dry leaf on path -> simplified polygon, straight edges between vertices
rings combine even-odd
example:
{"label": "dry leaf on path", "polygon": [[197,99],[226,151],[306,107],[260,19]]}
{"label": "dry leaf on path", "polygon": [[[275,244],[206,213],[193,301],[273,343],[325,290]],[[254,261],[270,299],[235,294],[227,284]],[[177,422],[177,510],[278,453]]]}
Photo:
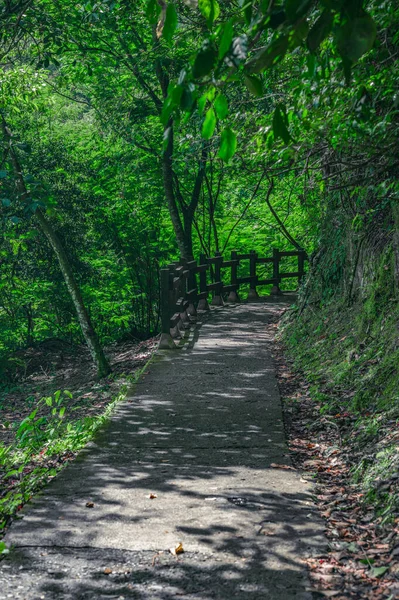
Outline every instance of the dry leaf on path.
{"label": "dry leaf on path", "polygon": [[112,569],[108,567],[104,569],[104,574],[110,574],[112,573]]}
{"label": "dry leaf on path", "polygon": [[88,508],[93,508],[94,506],[94,502],[90,501],[88,501],[85,506]]}
{"label": "dry leaf on path", "polygon": [[157,498],[157,494],[155,493],[150,493],[147,497],[147,498],[152,499],[153,499]]}
{"label": "dry leaf on path", "polygon": [[184,552],[183,544],[180,541],[176,546],[169,549],[170,553],[176,556]]}
{"label": "dry leaf on path", "polygon": [[295,471],[296,469],[293,467],[289,465],[273,463],[272,464],[271,462],[270,467],[275,468],[287,470],[291,470]]}

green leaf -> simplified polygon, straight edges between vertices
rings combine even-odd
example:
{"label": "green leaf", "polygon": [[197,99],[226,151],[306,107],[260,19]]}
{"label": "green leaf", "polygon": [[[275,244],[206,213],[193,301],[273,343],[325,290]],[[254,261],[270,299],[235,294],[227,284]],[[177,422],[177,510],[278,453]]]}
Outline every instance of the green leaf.
{"label": "green leaf", "polygon": [[211,28],[215,20],[219,17],[220,13],[220,7],[217,0],[198,0],[198,5],[199,9],[202,14],[207,20],[208,27]]}
{"label": "green leaf", "polygon": [[342,57],[354,63],[373,47],[377,32],[375,22],[368,14],[365,13],[361,16],[349,20],[338,30],[336,38],[338,49]]}
{"label": "green leaf", "polygon": [[259,73],[275,64],[283,59],[288,48],[288,36],[281,36],[270,43],[267,47],[256,54],[254,58],[247,63],[248,70],[252,73]]}
{"label": "green leaf", "polygon": [[5,480],[6,479],[7,479],[14,476],[19,474],[17,469],[14,469],[9,471],[3,476]]}
{"label": "green leaf", "polygon": [[289,21],[292,23],[294,23],[306,14],[309,8],[312,3],[312,0],[285,0],[284,5],[285,11]]}
{"label": "green leaf", "polygon": [[4,170],[0,170],[0,179],[3,179],[7,177],[8,172]]}
{"label": "green leaf", "polygon": [[219,94],[216,98],[215,102],[214,103],[214,108],[219,119],[223,119],[227,116],[228,112],[228,104],[227,99],[223,94]]}
{"label": "green leaf", "polygon": [[147,19],[149,20],[150,24],[156,24],[158,21],[161,12],[161,8],[157,1],[158,0],[150,0],[147,2],[146,13]]}
{"label": "green leaf", "polygon": [[0,554],[1,554],[5,555],[9,553],[9,550],[6,545],[2,540],[0,543]]}
{"label": "green leaf", "polygon": [[7,198],[3,198],[1,201],[2,205],[5,207],[9,207],[11,205],[11,201],[8,199]]}
{"label": "green leaf", "polygon": [[172,132],[172,128],[171,127],[167,127],[164,131],[163,138],[163,151],[165,152],[168,146],[170,138]]}
{"label": "green leaf", "polygon": [[245,2],[242,4],[245,4],[244,10],[244,14],[245,20],[247,25],[250,25],[252,18],[252,2]]}
{"label": "green leaf", "polygon": [[223,31],[219,47],[219,59],[222,59],[230,49],[232,42],[234,33],[233,22],[232,20],[228,20],[223,26],[222,31]]}
{"label": "green leaf", "polygon": [[389,569],[389,566],[383,566],[381,567],[374,567],[370,569],[370,576],[376,578],[380,577],[386,573]]}
{"label": "green leaf", "polygon": [[167,124],[172,113],[174,109],[174,105],[172,103],[171,99],[168,97],[165,101],[162,109],[161,116],[160,118],[163,125]]}
{"label": "green leaf", "polygon": [[212,70],[215,64],[217,55],[215,50],[213,46],[208,43],[203,47],[197,55],[194,62],[193,69],[193,74],[194,78],[200,78],[205,76],[209,74]]}
{"label": "green leaf", "polygon": [[210,108],[207,112],[203,123],[202,130],[202,137],[207,140],[211,138],[214,132],[216,125],[217,119],[216,121],[216,116],[215,112],[213,108]]}
{"label": "green leaf", "polygon": [[286,119],[286,115],[284,107],[282,105],[278,105],[275,110],[273,118],[273,130],[276,140],[279,136],[283,140],[285,144],[289,143],[291,137],[287,128]]}
{"label": "green leaf", "polygon": [[59,412],[59,418],[62,419],[65,413],[66,407],[64,406],[62,407],[61,408]]}
{"label": "green leaf", "polygon": [[164,25],[162,33],[163,38],[169,43],[171,43],[175,32],[177,27],[178,21],[177,12],[174,4],[169,3],[166,10],[166,16]]}
{"label": "green leaf", "polygon": [[180,102],[180,108],[184,111],[188,111],[193,107],[194,99],[195,99],[192,92],[191,91],[188,87],[184,87],[181,97]]}
{"label": "green leaf", "polygon": [[235,153],[237,146],[237,138],[235,133],[231,130],[232,129],[228,127],[223,130],[221,137],[221,144],[220,149],[218,155],[223,161],[228,162],[232,157]]}
{"label": "green leaf", "polygon": [[308,54],[306,58],[307,65],[308,69],[308,76],[309,78],[313,78],[316,72],[317,68],[317,64],[315,55],[311,54]]}
{"label": "green leaf", "polygon": [[245,84],[248,90],[254,95],[260,97],[263,95],[263,88],[262,83],[260,79],[252,75],[253,76],[246,75],[244,79],[245,80]]}
{"label": "green leaf", "polygon": [[310,30],[307,39],[307,44],[309,51],[314,52],[318,48],[323,40],[327,37],[331,30],[333,21],[333,16],[330,10],[325,9],[318,19],[316,21]]}
{"label": "green leaf", "polygon": [[307,20],[305,19],[301,19],[296,23],[295,30],[295,37],[297,41],[301,41],[305,39],[307,37],[309,30],[309,24]]}
{"label": "green leaf", "polygon": [[205,108],[206,103],[208,98],[206,93],[199,98],[198,103],[198,109],[200,114],[202,114]]}

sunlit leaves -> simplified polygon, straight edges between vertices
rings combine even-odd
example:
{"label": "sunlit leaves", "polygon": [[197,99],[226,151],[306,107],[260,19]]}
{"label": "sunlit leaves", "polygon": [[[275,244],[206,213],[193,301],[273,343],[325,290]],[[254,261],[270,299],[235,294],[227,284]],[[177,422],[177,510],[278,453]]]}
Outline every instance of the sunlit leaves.
{"label": "sunlit leaves", "polygon": [[207,112],[203,123],[202,130],[202,137],[207,140],[211,138],[214,132],[216,125],[217,121],[215,112],[213,108],[210,108]]}
{"label": "sunlit leaves", "polygon": [[180,105],[182,100],[184,87],[182,85],[176,84],[178,85],[170,84],[168,91],[168,95],[164,103],[161,115],[161,121],[165,126],[168,122],[168,121],[176,107]]}
{"label": "sunlit leaves", "polygon": [[211,28],[215,20],[219,17],[220,13],[220,7],[217,0],[198,0],[198,5],[199,9],[204,17],[206,18],[208,26]]}
{"label": "sunlit leaves", "polygon": [[171,43],[178,23],[177,12],[173,3],[169,3],[166,9],[166,14],[165,21],[162,34],[164,39],[169,43]]}
{"label": "sunlit leaves", "polygon": [[228,162],[232,158],[236,151],[237,145],[237,137],[230,127],[228,127],[223,130],[221,137],[221,144],[220,149],[218,155],[223,161]]}
{"label": "sunlit leaves", "polygon": [[214,108],[219,119],[223,120],[227,115],[228,113],[228,104],[227,99],[223,94],[219,94],[216,98],[214,104]]}
{"label": "sunlit leaves", "polygon": [[234,33],[233,22],[231,19],[222,25],[222,35],[219,46],[219,59],[222,59],[230,49],[232,42]]}

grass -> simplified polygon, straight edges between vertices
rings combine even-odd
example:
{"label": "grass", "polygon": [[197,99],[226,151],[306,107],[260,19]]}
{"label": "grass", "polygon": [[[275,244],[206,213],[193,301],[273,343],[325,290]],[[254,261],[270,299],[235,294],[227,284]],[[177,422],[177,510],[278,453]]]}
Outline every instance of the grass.
{"label": "grass", "polygon": [[[46,396],[37,401],[30,397],[31,412],[22,420],[13,424],[15,431],[15,442],[9,445],[0,444],[0,479],[1,483],[0,510],[0,537],[21,508],[40,490],[59,473],[94,436],[101,427],[106,423],[117,404],[125,399],[131,385],[138,380],[153,358],[152,356],[143,366],[132,374],[120,376],[122,383],[118,392],[106,406],[101,414],[76,419],[75,412],[78,407],[73,407],[73,395],[67,390],[57,390],[50,396]],[[4,542],[0,542],[0,554],[7,552]]]}
{"label": "grass", "polygon": [[[105,411],[100,415],[93,417],[87,417],[73,421],[67,407],[67,402],[72,396],[67,390],[63,391],[59,390],[52,395],[41,399],[29,416],[19,423],[16,433],[16,443],[9,446],[0,445],[0,457],[1,479],[3,493],[0,499],[0,534],[7,526],[12,518],[33,495],[58,474],[61,469],[82,449],[108,419],[116,404],[125,398],[126,394],[124,390],[108,404]],[[46,417],[40,414],[39,409],[44,402],[52,409]]]}

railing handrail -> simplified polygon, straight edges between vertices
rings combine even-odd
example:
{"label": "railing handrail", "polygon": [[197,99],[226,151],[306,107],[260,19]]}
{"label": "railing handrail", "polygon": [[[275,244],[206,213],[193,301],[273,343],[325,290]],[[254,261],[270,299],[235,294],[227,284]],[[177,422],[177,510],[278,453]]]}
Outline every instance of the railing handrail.
{"label": "railing handrail", "polygon": [[[212,305],[224,305],[223,294],[228,294],[227,302],[239,302],[238,290],[242,284],[249,284],[248,300],[253,300],[259,297],[256,286],[265,285],[272,285],[271,295],[281,294],[280,285],[282,279],[296,277],[299,283],[305,274],[304,264],[308,257],[304,250],[286,251],[280,251],[274,248],[272,257],[259,257],[255,251],[243,254],[232,250],[230,260],[225,260],[221,253],[216,253],[214,257],[208,257],[204,254],[200,254],[199,261],[182,261],[170,264],[160,270],[161,299],[160,303],[161,333],[160,348],[177,348],[174,339],[183,337],[184,331],[196,317],[198,310],[202,311],[209,310],[208,297],[209,293],[213,292]],[[280,258],[298,256],[298,270],[291,272],[280,272]],[[260,279],[257,273],[257,264],[273,264],[273,274],[271,278]],[[238,277],[238,267],[241,261],[249,260],[249,275],[244,277]],[[226,285],[223,281],[222,269],[230,269],[230,283]],[[212,271],[212,281],[207,283],[207,273]]]}

